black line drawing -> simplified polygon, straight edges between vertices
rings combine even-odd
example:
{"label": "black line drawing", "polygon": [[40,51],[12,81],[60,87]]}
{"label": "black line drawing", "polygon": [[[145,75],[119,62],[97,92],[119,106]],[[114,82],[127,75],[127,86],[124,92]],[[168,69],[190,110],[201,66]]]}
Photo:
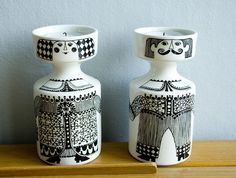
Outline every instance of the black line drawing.
{"label": "black line drawing", "polygon": [[50,81],[55,81],[59,82],[70,81],[82,80],[84,78],[75,78],[73,79],[68,79],[64,80],[58,79],[50,79]]}
{"label": "black line drawing", "polygon": [[36,124],[38,136],[37,140],[40,144],[40,154],[47,158],[46,162],[53,163],[60,163],[61,158],[73,157],[76,163],[82,162],[91,159],[88,157],[98,151],[98,139],[97,116],[97,112],[101,112],[100,104],[101,102],[100,96],[96,95],[96,91],[78,97],[74,96],[66,97],[52,97],[44,95],[36,96],[34,101],[35,107]]}
{"label": "black line drawing", "polygon": [[87,38],[78,40],[69,41],[71,40],[57,41],[43,39],[39,39],[37,43],[37,56],[45,60],[52,61],[53,61],[53,54],[62,54],[67,55],[75,53],[77,53],[78,59],[79,60],[85,59],[94,55],[95,53],[95,44],[93,39],[91,38]]}
{"label": "black line drawing", "polygon": [[192,56],[192,48],[193,42],[192,38],[184,39],[164,39],[148,38],[146,41],[145,52],[145,56],[150,58],[154,58],[154,51],[156,50],[159,55],[169,55],[167,54],[181,55],[184,51],[185,53],[185,58],[188,58]]}
{"label": "black line drawing", "polygon": [[[57,80],[51,79],[44,84],[44,85],[40,87],[40,90],[42,90],[54,92],[63,92],[80,91],[95,87],[93,85],[87,82],[81,78],[77,78],[79,79],[63,80]],[[58,87],[55,87],[56,86]]]}
{"label": "black line drawing", "polygon": [[191,142],[191,113],[193,112],[194,100],[194,95],[190,94],[179,96],[174,96],[170,95],[166,96],[160,96],[143,94],[145,96],[139,95],[134,99],[130,105],[130,114],[129,118],[133,121],[139,114],[139,121],[138,134],[137,139],[136,152],[140,154],[141,159],[154,162],[159,156],[159,150],[161,145],[161,141],[164,134],[169,128],[173,136],[175,142],[176,150],[176,154],[178,161],[187,158],[189,154]]}
{"label": "black line drawing", "polygon": [[171,91],[171,92],[175,90],[187,90],[192,88],[188,85],[183,86],[179,86],[179,84],[182,84],[182,80],[158,80],[150,79],[150,80],[141,86],[140,87],[140,88],[153,91],[167,91],[165,92]]}

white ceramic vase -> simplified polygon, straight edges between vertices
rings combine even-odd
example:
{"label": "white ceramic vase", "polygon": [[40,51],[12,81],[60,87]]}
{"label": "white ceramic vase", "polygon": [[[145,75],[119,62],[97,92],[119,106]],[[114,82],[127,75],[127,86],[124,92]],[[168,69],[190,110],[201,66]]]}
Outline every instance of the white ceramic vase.
{"label": "white ceramic vase", "polygon": [[147,74],[134,80],[130,84],[130,97],[129,132],[129,151],[132,156],[141,161],[150,161],[154,162],[158,165],[171,165],[180,163],[188,159],[191,153],[193,126],[193,121],[194,117],[193,113],[195,92],[195,87],[194,83],[180,75],[177,71],[177,66],[176,62],[187,60],[194,57],[197,37],[197,33],[191,30],[163,27],[143,27],[135,30],[135,50],[136,56],[144,59],[150,62],[151,68]]}
{"label": "white ceramic vase", "polygon": [[59,25],[55,26],[49,26],[36,29],[33,32],[33,45],[36,56],[45,62],[52,64],[54,70],[50,74],[38,80],[34,85],[34,98],[35,114],[37,134],[37,149],[40,159],[50,164],[63,165],[76,165],[88,163],[99,156],[101,149],[101,111],[100,107],[101,97],[101,86],[98,80],[82,72],[80,68],[81,63],[96,56],[97,50],[97,30],[91,27],[74,25]]}

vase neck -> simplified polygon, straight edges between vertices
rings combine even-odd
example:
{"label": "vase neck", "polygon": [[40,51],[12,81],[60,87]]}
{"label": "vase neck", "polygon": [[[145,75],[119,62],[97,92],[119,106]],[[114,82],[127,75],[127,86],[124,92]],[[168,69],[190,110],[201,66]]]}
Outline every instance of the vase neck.
{"label": "vase neck", "polygon": [[85,75],[81,70],[80,65],[81,67],[81,63],[77,62],[66,62],[64,63],[59,63],[53,64],[53,69],[51,75],[50,73],[50,78],[52,79],[63,80],[74,79],[78,78],[82,78],[83,75]]}
{"label": "vase neck", "polygon": [[158,61],[154,61],[156,62],[151,62],[151,67],[150,72],[153,78],[153,79],[166,80],[177,80],[181,78],[177,70],[177,66],[176,62]]}

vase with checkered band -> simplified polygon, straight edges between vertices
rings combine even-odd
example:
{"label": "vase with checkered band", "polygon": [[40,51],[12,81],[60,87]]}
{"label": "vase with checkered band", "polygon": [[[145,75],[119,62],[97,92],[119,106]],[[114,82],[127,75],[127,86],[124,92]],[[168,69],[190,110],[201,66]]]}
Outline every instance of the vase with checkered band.
{"label": "vase with checkered band", "polygon": [[35,82],[34,87],[34,103],[36,124],[37,136],[37,149],[40,159],[50,164],[63,165],[76,165],[88,163],[99,156],[101,149],[101,111],[100,107],[101,95],[101,86],[98,80],[82,72],[80,66],[82,62],[91,59],[96,56],[97,50],[97,30],[93,27],[73,25],[57,25],[38,28],[33,31],[33,43],[36,56],[43,61],[52,64],[53,68],[51,73]]}
{"label": "vase with checkered band", "polygon": [[130,84],[130,93],[129,97],[130,101],[129,110],[129,151],[132,156],[141,161],[149,161],[154,162],[158,165],[171,165],[180,163],[188,159],[191,153],[194,112],[193,114],[195,93],[195,86],[193,82],[180,75],[177,71],[177,62],[186,60],[194,57],[196,44],[197,33],[191,30],[175,28],[159,27],[143,27],[135,30],[135,50],[136,56],[144,59],[150,62],[150,71],[145,75],[134,80]]}

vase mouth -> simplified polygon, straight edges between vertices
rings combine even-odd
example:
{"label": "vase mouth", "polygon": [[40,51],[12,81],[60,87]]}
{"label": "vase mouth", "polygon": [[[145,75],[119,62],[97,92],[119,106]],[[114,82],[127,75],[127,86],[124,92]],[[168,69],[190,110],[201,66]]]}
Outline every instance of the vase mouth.
{"label": "vase mouth", "polygon": [[71,40],[85,38],[96,33],[97,33],[97,29],[89,26],[81,25],[67,24],[69,25],[56,25],[46,26],[34,29],[32,32],[33,35],[38,37],[39,38],[54,40]]}
{"label": "vase mouth", "polygon": [[175,62],[187,60],[192,58],[195,56],[197,36],[197,32],[193,30],[174,27],[142,27],[134,30],[135,37],[135,41],[134,46],[136,56],[150,61],[156,61],[160,60],[165,61],[175,61]]}
{"label": "vase mouth", "polygon": [[96,56],[97,52],[97,47],[98,33],[97,29],[89,26],[79,25],[54,25],[48,26],[38,28],[32,31],[33,43],[34,50],[37,57],[38,57],[44,61],[51,63],[60,62],[76,62],[74,61],[80,62],[91,59]]}
{"label": "vase mouth", "polygon": [[189,29],[180,28],[176,27],[142,27],[134,30],[135,33],[139,35],[143,35],[143,36],[156,38],[161,39],[179,39],[192,37],[197,35],[197,32],[193,30]]}

